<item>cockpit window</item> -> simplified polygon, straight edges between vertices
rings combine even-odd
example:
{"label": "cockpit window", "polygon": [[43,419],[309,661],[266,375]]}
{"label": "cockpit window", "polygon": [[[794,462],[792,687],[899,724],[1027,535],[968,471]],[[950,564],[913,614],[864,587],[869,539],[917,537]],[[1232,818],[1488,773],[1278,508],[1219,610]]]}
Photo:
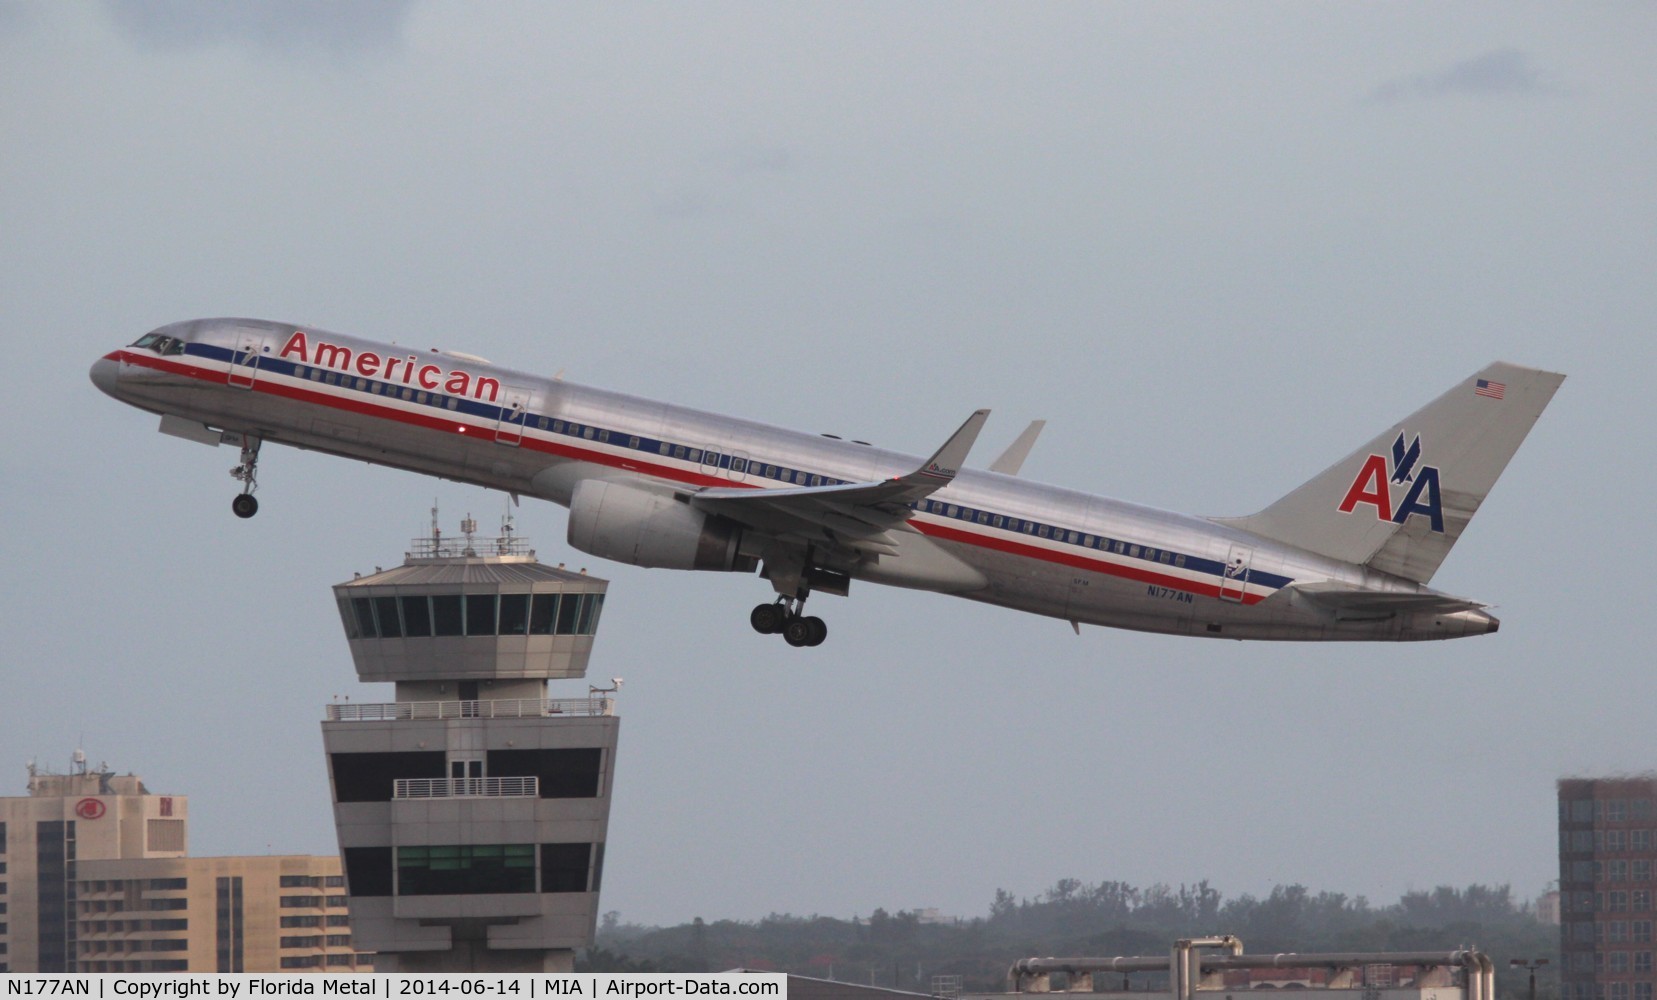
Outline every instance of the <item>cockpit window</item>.
{"label": "cockpit window", "polygon": [[185,353],[185,342],[177,338],[158,333],[149,333],[138,339],[132,346],[138,348],[147,348],[161,355],[172,355]]}

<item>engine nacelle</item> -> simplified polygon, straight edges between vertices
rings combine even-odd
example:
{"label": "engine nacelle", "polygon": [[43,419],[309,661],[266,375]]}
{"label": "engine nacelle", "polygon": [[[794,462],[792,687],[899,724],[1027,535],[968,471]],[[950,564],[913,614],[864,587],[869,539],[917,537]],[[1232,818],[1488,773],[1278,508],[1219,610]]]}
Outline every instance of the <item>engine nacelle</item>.
{"label": "engine nacelle", "polygon": [[608,559],[644,567],[695,570],[755,570],[758,560],[738,553],[742,527],[726,519],[705,514],[668,495],[589,478],[576,483],[571,495],[568,541],[575,549]]}

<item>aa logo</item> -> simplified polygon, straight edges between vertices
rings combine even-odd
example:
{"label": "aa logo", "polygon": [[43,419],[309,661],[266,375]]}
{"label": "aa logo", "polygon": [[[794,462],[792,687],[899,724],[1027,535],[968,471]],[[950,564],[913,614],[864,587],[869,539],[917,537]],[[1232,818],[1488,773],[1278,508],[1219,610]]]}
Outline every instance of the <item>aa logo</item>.
{"label": "aa logo", "polygon": [[[1401,432],[1392,447],[1390,456],[1374,454],[1369,455],[1339,505],[1340,512],[1351,513],[1360,505],[1373,506],[1379,519],[1403,525],[1411,515],[1422,514],[1429,518],[1432,531],[1442,533],[1444,528],[1438,467],[1421,464],[1422,448],[1419,434],[1406,445],[1405,435]],[[1394,488],[1401,492],[1401,498],[1394,502]]]}

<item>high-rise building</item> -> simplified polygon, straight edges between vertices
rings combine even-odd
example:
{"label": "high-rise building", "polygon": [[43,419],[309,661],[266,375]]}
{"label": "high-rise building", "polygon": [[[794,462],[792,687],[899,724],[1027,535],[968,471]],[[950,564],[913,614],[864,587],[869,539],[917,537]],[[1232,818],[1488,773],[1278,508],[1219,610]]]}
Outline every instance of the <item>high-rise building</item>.
{"label": "high-rise building", "polygon": [[31,768],[27,796],[0,798],[0,972],[201,972],[354,971],[371,967],[372,957],[357,953],[351,943],[342,869],[338,856],[187,857],[188,799],[151,793],[138,776],[88,768],[78,755],[72,773],[59,776]]}
{"label": "high-rise building", "polygon": [[1654,869],[1657,865],[1657,775],[1633,778],[1561,779],[1558,783],[1561,934],[1561,1000],[1654,1000],[1657,973],[1654,969],[1654,889]]}
{"label": "high-rise building", "polygon": [[89,769],[78,750],[72,774],[60,775],[29,767],[28,796],[0,798],[0,972],[73,972],[77,939],[78,867],[86,862],[123,859],[171,859],[185,856],[188,803],[186,797],[153,795],[135,775],[116,775],[105,768]]}

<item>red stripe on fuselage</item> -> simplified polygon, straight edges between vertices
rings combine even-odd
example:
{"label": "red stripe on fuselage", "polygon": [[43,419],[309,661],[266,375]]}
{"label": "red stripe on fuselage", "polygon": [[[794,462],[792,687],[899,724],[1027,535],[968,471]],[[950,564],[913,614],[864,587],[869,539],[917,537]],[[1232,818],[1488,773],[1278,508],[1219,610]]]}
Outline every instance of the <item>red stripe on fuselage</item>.
{"label": "red stripe on fuselage", "polygon": [[[1191,580],[1034,545],[1025,542],[963,530],[954,526],[913,517],[909,522],[924,535],[948,541],[978,547],[1213,598],[1220,597],[1220,586],[1195,583]],[[493,425],[464,423],[453,417],[439,417],[270,381],[256,378],[251,390],[461,436],[483,434],[489,442],[498,429]],[[529,427],[510,425],[520,433],[518,448],[648,474],[690,485],[763,489],[756,485],[657,464],[631,456],[624,458],[612,454],[539,439],[528,435]],[[227,371],[117,350],[104,357],[220,385],[229,385]],[[1265,597],[1245,590],[1240,603],[1247,605],[1257,604]]]}

